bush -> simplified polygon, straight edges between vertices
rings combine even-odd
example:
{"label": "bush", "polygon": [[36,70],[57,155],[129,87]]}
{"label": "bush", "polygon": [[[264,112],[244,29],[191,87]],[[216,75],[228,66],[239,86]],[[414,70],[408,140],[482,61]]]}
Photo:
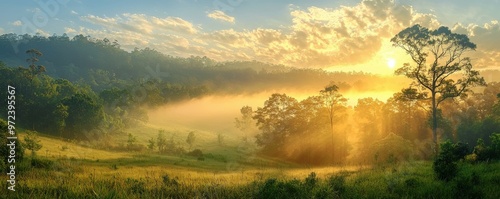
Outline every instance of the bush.
{"label": "bush", "polygon": [[203,157],[203,153],[202,150],[198,149],[194,149],[194,150],[187,153],[187,155],[195,157]]}
{"label": "bush", "polygon": [[470,175],[463,176],[459,176],[454,180],[455,184],[455,198],[483,198],[483,196],[478,186],[476,186],[480,184],[480,179],[478,174],[474,172]]}
{"label": "bush", "polygon": [[477,140],[477,143],[474,149],[473,153],[476,157],[477,161],[485,161],[496,160],[500,159],[500,134],[498,133],[494,133],[490,136],[491,142],[491,146],[486,146],[484,142],[481,138]]}
{"label": "bush", "polygon": [[293,180],[285,182],[278,181],[277,179],[270,179],[266,180],[263,186],[259,189],[255,198],[268,199],[266,198],[279,199],[302,198],[306,198],[307,194],[306,193],[302,188],[301,190],[301,184],[299,180]]}
{"label": "bush", "polygon": [[346,176],[341,174],[336,175],[332,176],[328,179],[328,184],[332,189],[338,196],[342,195],[345,191],[346,190],[345,179]]}
{"label": "bush", "polygon": [[454,178],[457,172],[457,166],[455,162],[457,157],[457,155],[453,152],[456,152],[455,147],[456,145],[452,144],[449,140],[447,141],[446,141],[440,145],[440,151],[433,163],[433,167],[434,171],[436,174],[438,179],[448,181]]}
{"label": "bush", "polygon": [[464,159],[466,155],[470,153],[469,146],[467,144],[460,142],[459,142],[455,144],[454,143],[452,151],[453,155],[453,160],[456,161],[463,159]]}
{"label": "bush", "polygon": [[316,176],[316,173],[315,172],[311,172],[307,178],[305,180],[305,184],[308,188],[312,188],[317,184],[318,180]]}

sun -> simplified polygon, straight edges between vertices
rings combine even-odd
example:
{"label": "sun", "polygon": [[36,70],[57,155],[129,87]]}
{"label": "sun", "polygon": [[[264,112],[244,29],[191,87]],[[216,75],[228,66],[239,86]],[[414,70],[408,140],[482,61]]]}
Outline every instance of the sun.
{"label": "sun", "polygon": [[388,59],[387,60],[387,65],[390,69],[394,69],[394,68],[396,65],[396,60],[394,58],[390,58]]}

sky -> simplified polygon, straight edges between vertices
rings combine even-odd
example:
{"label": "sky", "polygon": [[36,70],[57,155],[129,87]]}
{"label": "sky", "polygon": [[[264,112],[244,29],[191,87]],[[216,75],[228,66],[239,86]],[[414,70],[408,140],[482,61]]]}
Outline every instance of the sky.
{"label": "sky", "polygon": [[394,69],[409,61],[404,52],[391,45],[390,38],[405,28],[417,24],[433,29],[446,25],[455,32],[468,35],[472,42],[477,44],[477,50],[467,55],[472,58],[475,69],[500,69],[500,14],[497,10],[500,6],[500,0],[477,1],[461,0],[424,1],[410,0],[300,0],[280,1],[258,0],[147,0],[140,1],[124,0],[27,0],[2,2],[0,17],[0,34],[12,33],[21,34],[61,35],[65,33],[70,37],[81,34],[100,39],[107,38],[112,41],[117,40],[124,50],[149,47],[168,55],[184,57],[195,56],[205,56],[220,61],[245,60],[254,60],[297,67],[322,68],[331,71],[360,71],[379,74],[393,74]]}

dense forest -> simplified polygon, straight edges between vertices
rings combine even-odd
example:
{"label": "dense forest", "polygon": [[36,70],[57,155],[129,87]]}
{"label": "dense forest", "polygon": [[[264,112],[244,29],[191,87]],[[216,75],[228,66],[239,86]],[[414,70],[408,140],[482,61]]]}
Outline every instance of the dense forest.
{"label": "dense forest", "polygon": [[[430,123],[428,106],[430,101],[419,97],[416,89],[408,88],[396,93],[385,102],[374,98],[360,98],[355,106],[348,106],[342,93],[349,90],[357,91],[393,89],[408,81],[402,78],[391,78],[361,73],[327,72],[323,70],[294,68],[258,62],[217,62],[206,57],[194,57],[184,58],[168,56],[151,49],[134,49],[131,53],[121,49],[118,41],[102,40],[80,35],[70,38],[65,35],[49,37],[8,34],[0,36],[0,58],[6,62],[0,64],[1,85],[14,85],[17,89],[17,107],[24,107],[18,110],[18,126],[63,138],[82,140],[97,139],[107,134],[120,133],[123,129],[148,121],[147,110],[161,105],[209,95],[257,93],[265,90],[294,89],[301,91],[319,91],[317,95],[298,100],[283,93],[272,94],[262,107],[242,107],[242,117],[237,119],[236,126],[255,139],[264,154],[300,163],[319,165],[327,164],[364,163],[413,159],[428,159],[432,157]],[[500,129],[500,110],[497,95],[500,91],[500,83],[492,82],[478,93],[447,100],[442,104],[438,115],[440,139],[458,141],[469,144],[469,152],[480,138],[487,145],[491,143],[490,136]],[[2,99],[8,98],[2,93]]]}
{"label": "dense forest", "polygon": [[[24,107],[19,113],[21,127],[67,138],[99,137],[100,133],[90,136],[82,136],[81,134],[95,132],[118,132],[127,126],[134,125],[138,121],[147,121],[144,107],[152,107],[212,94],[234,94],[255,93],[267,90],[292,89],[300,91],[317,89],[333,80],[344,90],[388,89],[394,87],[391,82],[377,76],[363,73],[332,73],[314,69],[301,69],[263,63],[255,61],[251,62],[236,61],[219,63],[206,57],[197,57],[181,58],[164,55],[152,49],[135,49],[131,53],[121,49],[117,41],[94,39],[88,36],[78,35],[70,39],[67,35],[49,37],[25,35],[5,34],[0,37],[0,55],[2,75],[1,84],[10,84],[19,87],[18,100],[19,106]],[[368,82],[380,82],[375,86],[368,86]],[[80,124],[76,121],[87,121]],[[31,110],[41,110],[36,112]]]}
{"label": "dense forest", "polygon": [[[124,89],[137,84],[148,82],[152,84],[162,84],[158,87],[173,86],[196,87],[210,93],[248,93],[285,88],[291,88],[303,90],[310,89],[316,90],[332,81],[339,82],[342,90],[352,89],[357,90],[394,88],[394,81],[404,82],[404,78],[392,78],[388,82],[387,78],[360,72],[329,72],[319,69],[296,68],[254,61],[236,61],[218,62],[206,57],[191,57],[185,58],[168,56],[150,48],[140,49],[136,48],[130,52],[121,49],[117,40],[112,42],[108,39],[96,39],[89,36],[78,35],[72,38],[65,35],[45,37],[40,35],[27,35],[5,34],[0,36],[0,60],[10,66],[25,66],[27,56],[24,51],[35,48],[44,54],[38,63],[46,67],[46,74],[55,78],[63,78],[73,82],[79,82],[87,84],[97,92],[112,88]],[[378,82],[376,87],[369,82]],[[164,97],[170,93],[162,93]]]}
{"label": "dense forest", "polygon": [[[237,121],[243,131],[250,131],[257,135],[256,140],[258,145],[263,146],[263,153],[273,156],[285,158],[291,161],[316,165],[322,165],[332,163],[366,164],[405,161],[412,160],[428,160],[434,157],[432,148],[431,121],[428,108],[430,100],[418,99],[416,89],[405,89],[395,94],[385,102],[372,98],[366,98],[358,99],[357,106],[351,107],[345,104],[346,99],[337,90],[335,85],[330,85],[316,95],[300,101],[284,94],[274,94],[265,102],[263,107],[258,107],[256,111],[249,107],[243,107],[241,111],[242,115]],[[489,83],[484,91],[460,98],[445,101],[439,112],[439,140],[445,141],[449,140],[455,143],[462,143],[465,147],[466,154],[472,153],[476,143],[483,146],[492,144],[492,136],[500,130],[500,83]],[[248,124],[253,125],[257,124],[258,129],[249,130]]]}

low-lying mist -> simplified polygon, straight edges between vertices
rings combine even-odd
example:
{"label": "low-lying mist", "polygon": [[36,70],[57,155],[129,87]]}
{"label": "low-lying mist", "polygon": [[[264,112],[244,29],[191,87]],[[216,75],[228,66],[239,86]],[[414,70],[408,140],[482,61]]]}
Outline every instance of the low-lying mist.
{"label": "low-lying mist", "polygon": [[181,128],[186,127],[199,130],[221,133],[232,133],[234,134],[241,133],[235,126],[235,118],[241,116],[240,109],[244,106],[249,106],[254,108],[262,106],[272,93],[285,93],[300,100],[315,94],[316,93],[310,93],[283,91],[267,91],[257,94],[235,95],[212,95],[180,102],[168,104],[151,110],[149,112],[149,123],[156,126],[177,127]]}
{"label": "low-lying mist", "polygon": [[[305,92],[289,90],[278,90],[274,91],[267,91],[255,94],[227,95],[212,95],[180,102],[168,104],[148,111],[150,123],[157,126],[170,126],[187,127],[207,131],[219,132],[223,133],[228,132],[234,132],[238,133],[239,130],[235,127],[235,118],[241,115],[240,110],[243,106],[249,106],[255,109],[262,106],[267,99],[274,93],[284,93],[300,101],[314,95],[318,95],[318,91]],[[342,93],[344,97],[348,99],[347,105],[351,106],[355,106],[358,99],[369,97],[385,101],[392,96],[395,91],[379,91],[363,92],[349,91]]]}

